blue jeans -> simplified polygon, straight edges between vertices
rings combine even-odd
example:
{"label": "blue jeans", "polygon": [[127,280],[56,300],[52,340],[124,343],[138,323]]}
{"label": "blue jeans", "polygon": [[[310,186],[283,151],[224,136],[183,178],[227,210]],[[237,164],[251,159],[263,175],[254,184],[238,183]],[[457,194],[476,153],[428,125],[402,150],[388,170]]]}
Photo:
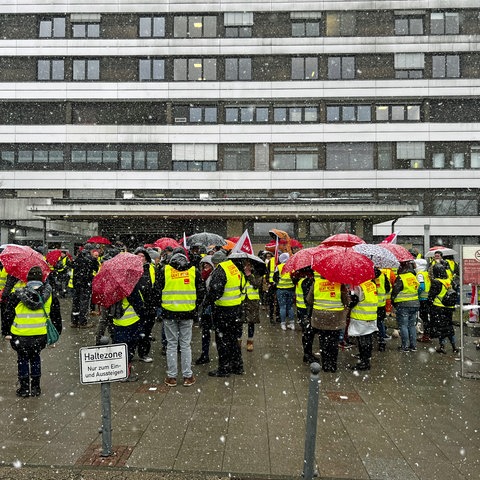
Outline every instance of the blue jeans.
{"label": "blue jeans", "polygon": [[420,307],[406,307],[399,304],[395,305],[396,311],[396,316],[401,339],[402,349],[416,348],[416,329],[417,313]]}
{"label": "blue jeans", "polygon": [[181,361],[181,367],[183,378],[192,377],[193,373],[191,367],[192,360],[191,347],[193,320],[186,320],[166,319],[164,316],[164,324],[167,343],[166,359],[167,361],[167,376],[171,378],[177,378],[177,371],[178,367],[177,363],[178,349],[180,345]]}
{"label": "blue jeans", "polygon": [[277,288],[277,298],[279,306],[280,318],[281,323],[285,325],[287,317],[288,317],[290,321],[289,323],[294,324],[294,320],[295,316],[293,308],[294,296],[294,289],[283,288]]}

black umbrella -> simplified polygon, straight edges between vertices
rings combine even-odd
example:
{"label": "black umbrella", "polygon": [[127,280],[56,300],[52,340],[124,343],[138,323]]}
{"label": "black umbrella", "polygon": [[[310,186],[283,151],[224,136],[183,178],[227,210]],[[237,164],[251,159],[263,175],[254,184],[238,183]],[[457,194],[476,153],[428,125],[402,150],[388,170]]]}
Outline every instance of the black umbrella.
{"label": "black umbrella", "polygon": [[261,276],[266,274],[267,270],[266,264],[262,259],[255,255],[244,252],[236,252],[231,254],[226,258],[230,259],[243,273],[243,267],[246,260],[249,260],[256,274]]}
{"label": "black umbrella", "polygon": [[191,246],[194,244],[199,244],[207,247],[211,245],[222,246],[226,244],[226,242],[224,238],[217,234],[208,232],[197,233],[189,236],[186,240],[187,246]]}

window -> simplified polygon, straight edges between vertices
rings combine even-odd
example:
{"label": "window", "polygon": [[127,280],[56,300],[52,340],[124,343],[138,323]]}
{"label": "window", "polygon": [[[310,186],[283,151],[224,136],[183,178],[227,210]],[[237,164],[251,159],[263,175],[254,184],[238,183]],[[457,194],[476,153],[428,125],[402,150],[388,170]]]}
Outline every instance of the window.
{"label": "window", "polygon": [[398,168],[404,169],[408,169],[413,168],[413,169],[420,168],[424,168],[425,152],[425,142],[397,142],[397,154]]}
{"label": "window", "polygon": [[479,206],[478,199],[469,195],[463,196],[464,194],[460,193],[448,192],[442,191],[440,195],[436,195],[433,200],[433,213],[437,216],[477,216]]}
{"label": "window", "polygon": [[225,109],[225,123],[268,123],[268,107],[260,106],[247,106],[243,107],[227,106]]}
{"label": "window", "polygon": [[174,81],[211,81],[217,79],[216,68],[216,58],[192,58],[188,59],[174,59]]}
{"label": "window", "polygon": [[211,106],[189,106],[189,123],[210,123],[214,124],[217,123],[217,107]]}
{"label": "window", "polygon": [[377,144],[378,164],[378,170],[389,170],[393,168],[393,150],[392,143],[382,142]]}
{"label": "window", "polygon": [[238,80],[242,81],[247,80],[252,80],[252,71],[251,58],[225,58],[225,80],[232,80],[230,81]]}
{"label": "window", "polygon": [[455,35],[460,33],[460,23],[459,14],[455,12],[432,12],[430,16],[430,33],[433,35]]}
{"label": "window", "polygon": [[248,171],[251,169],[252,159],[252,150],[250,146],[233,145],[235,146],[225,146],[224,150],[223,169],[226,170],[237,170]]}
{"label": "window", "polygon": [[373,143],[355,143],[351,142],[349,143],[331,143],[326,145],[326,170],[371,170],[374,168]]}
{"label": "window", "polygon": [[72,34],[73,38],[100,38],[100,23],[73,23],[72,26]]}
{"label": "window", "polygon": [[39,28],[39,38],[65,38],[66,34],[66,19],[63,17],[53,17],[55,18],[44,19],[40,21]]}
{"label": "window", "polygon": [[455,149],[444,149],[447,151],[436,152],[434,151],[432,155],[432,169],[443,169],[447,168],[458,169],[465,169],[465,153],[461,152],[455,151],[458,147],[453,148]]}
{"label": "window", "polygon": [[460,59],[459,55],[434,55],[432,58],[432,78],[460,78]]}
{"label": "window", "polygon": [[64,154],[63,150],[19,150],[18,155],[18,163],[42,163],[46,164],[51,163],[62,163],[64,160]]}
{"label": "window", "polygon": [[60,60],[38,60],[37,65],[37,79],[45,81],[64,81],[64,73],[65,69],[64,64],[64,59]]}
{"label": "window", "polygon": [[273,229],[278,229],[288,233],[291,237],[295,237],[295,226],[293,222],[257,222],[253,222],[253,235],[256,237],[265,237],[269,242],[271,238],[269,232]]}
{"label": "window", "polygon": [[471,161],[471,168],[474,169],[479,169],[480,167],[480,146],[472,146],[471,149],[470,153]]}
{"label": "window", "polygon": [[294,57],[291,61],[291,80],[318,80],[318,57]]}
{"label": "window", "polygon": [[298,146],[275,146],[273,150],[273,157],[272,170],[314,170],[318,169],[319,152],[317,146],[300,145]]}
{"label": "window", "polygon": [[140,38],[161,38],[165,37],[165,18],[162,16],[146,16],[148,17],[141,16],[139,20],[138,34]]}
{"label": "window", "polygon": [[327,107],[327,122],[371,122],[371,106],[367,105],[331,105]]}
{"label": "window", "polygon": [[328,73],[327,75],[329,80],[346,79],[355,79],[355,57],[328,57]]}
{"label": "window", "polygon": [[159,153],[156,151],[132,150],[133,151],[125,150],[120,151],[120,170],[159,170]]}
{"label": "window", "polygon": [[416,79],[423,78],[424,60],[424,53],[400,53],[395,55],[394,63],[395,67],[395,78],[402,79]]}
{"label": "window", "polygon": [[389,122],[420,121],[420,105],[378,105],[375,107],[376,121],[379,122]]}
{"label": "window", "polygon": [[318,122],[318,107],[314,106],[298,107],[300,106],[290,106],[288,107],[275,107],[273,111],[275,123],[303,123]]}
{"label": "window", "polygon": [[172,169],[175,171],[217,171],[217,144],[174,144],[172,152]]}
{"label": "window", "polygon": [[13,167],[15,158],[15,152],[10,150],[0,150],[0,169],[4,169],[5,170],[10,168]]}
{"label": "window", "polygon": [[99,80],[100,76],[100,61],[92,59],[83,59],[79,60],[73,60],[73,81],[94,80]]}
{"label": "window", "polygon": [[290,14],[291,20],[291,33],[292,37],[316,37],[320,36],[320,26],[321,12],[293,12]]}
{"label": "window", "polygon": [[395,35],[401,36],[416,35],[424,35],[424,30],[423,17],[411,16],[397,16],[395,19]]}
{"label": "window", "polygon": [[117,150],[102,150],[98,149],[94,150],[79,150],[73,149],[71,155],[71,160],[73,164],[88,164],[102,166],[100,165],[105,165],[111,167],[117,163]]}
{"label": "window", "polygon": [[176,16],[174,19],[174,38],[213,38],[217,36],[216,30],[217,18],[216,16]]}
{"label": "window", "polygon": [[356,36],[356,22],[355,13],[351,12],[332,12],[326,14],[326,36]]}
{"label": "window", "polygon": [[247,38],[252,37],[253,16],[253,12],[226,12],[224,16],[225,36],[229,38]]}
{"label": "window", "polygon": [[139,81],[160,81],[165,79],[165,59],[146,58],[148,59],[139,59]]}

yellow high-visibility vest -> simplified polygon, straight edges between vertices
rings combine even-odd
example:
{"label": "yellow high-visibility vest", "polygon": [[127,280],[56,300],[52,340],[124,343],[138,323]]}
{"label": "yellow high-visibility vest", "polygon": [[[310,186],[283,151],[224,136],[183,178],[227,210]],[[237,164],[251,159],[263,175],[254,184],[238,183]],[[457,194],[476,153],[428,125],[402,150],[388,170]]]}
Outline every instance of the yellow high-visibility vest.
{"label": "yellow high-visibility vest", "polygon": [[290,273],[283,274],[282,272],[285,264],[283,263],[282,263],[277,266],[279,274],[279,281],[276,288],[281,289],[294,288],[294,285],[291,278]]}
{"label": "yellow high-visibility vest", "polygon": [[119,319],[114,318],[113,323],[115,326],[126,327],[134,324],[140,320],[140,318],[137,314],[134,309],[129,302],[127,298],[122,299],[122,308],[124,312],[123,316]]}
{"label": "yellow high-visibility vest", "polygon": [[217,267],[222,268],[225,272],[227,280],[222,297],[215,301],[215,305],[227,307],[231,307],[240,305],[242,300],[241,295],[242,274],[231,260],[221,262]]}
{"label": "yellow high-visibility vest", "polygon": [[[35,310],[28,309],[21,301],[15,308],[15,318],[10,331],[13,334],[19,336],[26,336],[45,335],[47,334],[46,321],[47,320],[44,312],[42,308]],[[49,316],[52,300],[52,296],[50,296],[44,305],[45,310]]]}
{"label": "yellow high-visibility vest", "polygon": [[167,264],[165,267],[165,285],[162,294],[162,308],[169,311],[180,312],[184,312],[193,311],[196,306],[196,293],[195,278],[196,272],[193,266],[184,271],[179,271]]}
{"label": "yellow high-visibility vest", "polygon": [[375,283],[372,281],[366,281],[360,285],[364,295],[364,299],[359,302],[351,311],[350,315],[351,319],[354,319],[362,321],[377,321],[377,307],[378,303],[377,298],[377,289]]}
{"label": "yellow high-visibility vest", "polygon": [[396,303],[418,300],[418,293],[419,283],[415,275],[411,272],[407,272],[399,275],[402,281],[403,285],[403,289],[398,294],[394,301]]}
{"label": "yellow high-visibility vest", "polygon": [[315,275],[314,290],[314,300],[313,307],[315,310],[338,311],[342,311],[344,308],[341,298],[341,284],[339,283],[332,282],[317,275]]}

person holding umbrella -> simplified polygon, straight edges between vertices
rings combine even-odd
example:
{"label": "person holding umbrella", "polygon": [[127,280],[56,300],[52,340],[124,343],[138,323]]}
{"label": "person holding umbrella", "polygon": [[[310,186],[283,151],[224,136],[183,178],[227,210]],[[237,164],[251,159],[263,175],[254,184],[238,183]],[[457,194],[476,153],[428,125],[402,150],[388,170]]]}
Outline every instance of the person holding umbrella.
{"label": "person holding umbrella", "polygon": [[17,352],[18,375],[19,387],[16,391],[18,397],[35,397],[41,394],[40,380],[41,376],[41,360],[40,353],[47,345],[47,331],[46,322],[49,317],[60,334],[62,330],[62,320],[59,302],[50,285],[42,281],[43,275],[41,267],[33,266],[27,274],[27,282],[25,287],[15,290],[10,296],[2,318],[2,334],[6,340],[10,340],[11,348]]}

